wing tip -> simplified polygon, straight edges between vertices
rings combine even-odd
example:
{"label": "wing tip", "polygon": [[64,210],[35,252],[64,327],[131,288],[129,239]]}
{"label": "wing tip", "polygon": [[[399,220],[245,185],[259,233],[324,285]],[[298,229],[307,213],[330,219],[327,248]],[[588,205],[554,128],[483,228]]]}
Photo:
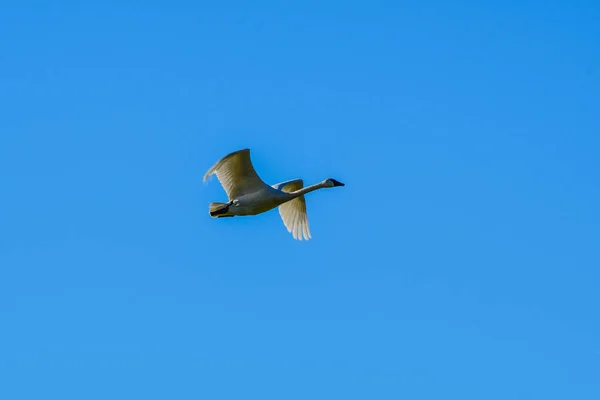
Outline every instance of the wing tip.
{"label": "wing tip", "polygon": [[224,156],[213,165],[204,176],[203,178],[203,182],[207,182],[211,175],[215,174],[217,169],[229,158],[237,154],[244,152],[250,152],[250,148],[242,148],[244,149],[237,150],[230,153]]}
{"label": "wing tip", "polygon": [[224,160],[230,157],[240,153],[247,152],[248,152],[249,154],[250,150],[249,148],[243,148],[238,150],[237,150],[230,153],[223,157],[222,160]]}
{"label": "wing tip", "polygon": [[300,241],[307,241],[313,238],[308,227],[308,225],[304,226],[306,227],[301,227],[298,231],[295,226],[288,227],[286,226],[287,229],[289,233],[291,233],[294,239]]}

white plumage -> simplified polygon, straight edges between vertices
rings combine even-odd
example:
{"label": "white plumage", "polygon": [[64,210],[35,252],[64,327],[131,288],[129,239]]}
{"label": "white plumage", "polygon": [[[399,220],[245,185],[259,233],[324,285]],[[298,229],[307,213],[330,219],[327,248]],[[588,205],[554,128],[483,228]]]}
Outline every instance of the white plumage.
{"label": "white plumage", "polygon": [[280,215],[288,231],[298,240],[311,238],[306,209],[305,194],[318,189],[345,186],[341,182],[330,178],[311,186],[303,187],[302,179],[291,180],[270,186],[259,177],[252,164],[249,149],[243,149],[226,155],[208,170],[204,177],[205,183],[209,176],[215,174],[227,194],[229,202],[225,203],[215,202],[210,204],[209,209],[210,215],[215,218],[226,217],[256,215],[278,207]]}

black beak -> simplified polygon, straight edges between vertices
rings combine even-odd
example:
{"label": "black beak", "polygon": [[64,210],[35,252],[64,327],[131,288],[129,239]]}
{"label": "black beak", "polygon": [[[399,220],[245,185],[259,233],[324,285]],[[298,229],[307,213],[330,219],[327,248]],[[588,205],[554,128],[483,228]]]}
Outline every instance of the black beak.
{"label": "black beak", "polygon": [[333,183],[335,187],[340,186],[345,186],[345,184],[338,181],[334,179],[331,179],[331,180]]}

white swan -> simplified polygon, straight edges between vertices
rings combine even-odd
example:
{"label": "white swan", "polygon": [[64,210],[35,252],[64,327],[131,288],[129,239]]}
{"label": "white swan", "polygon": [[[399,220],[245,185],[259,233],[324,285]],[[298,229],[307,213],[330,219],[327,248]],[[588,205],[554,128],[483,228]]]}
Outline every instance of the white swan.
{"label": "white swan", "polygon": [[303,187],[303,179],[296,179],[269,186],[257,174],[252,164],[249,149],[243,149],[231,153],[222,158],[212,167],[208,170],[203,179],[205,183],[210,175],[216,174],[229,199],[227,203],[214,202],[210,204],[209,209],[210,216],[214,218],[255,215],[279,207],[279,213],[288,231],[298,240],[311,238],[306,211],[306,204],[304,195],[317,189],[344,186],[341,182],[330,178],[311,186]]}

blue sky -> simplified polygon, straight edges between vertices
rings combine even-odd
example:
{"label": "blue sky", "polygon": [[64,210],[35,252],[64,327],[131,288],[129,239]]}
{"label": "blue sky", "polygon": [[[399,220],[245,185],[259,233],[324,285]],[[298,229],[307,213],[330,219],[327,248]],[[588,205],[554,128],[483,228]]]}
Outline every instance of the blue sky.
{"label": "blue sky", "polygon": [[[598,399],[600,395],[600,331],[599,310],[600,168],[600,6],[593,1],[453,2],[122,2],[110,1],[100,4],[11,2],[0,11],[0,315],[0,398],[7,399],[446,399]],[[224,154],[249,146],[258,173],[269,183],[300,177],[308,184],[333,176],[347,186],[306,196],[313,240],[298,243],[285,229],[276,210],[251,218],[210,219],[207,204],[226,198],[216,179],[204,186],[201,175]]]}

